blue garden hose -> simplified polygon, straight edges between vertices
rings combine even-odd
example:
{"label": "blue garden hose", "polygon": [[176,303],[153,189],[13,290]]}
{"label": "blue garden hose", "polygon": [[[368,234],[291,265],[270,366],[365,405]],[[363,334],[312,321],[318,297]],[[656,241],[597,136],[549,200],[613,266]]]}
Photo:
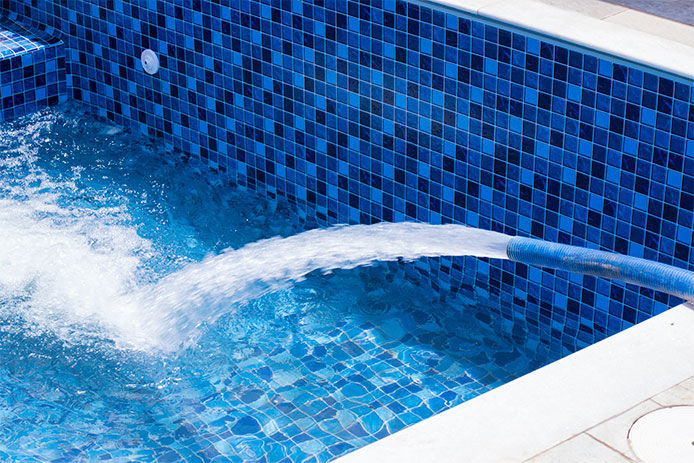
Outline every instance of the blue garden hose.
{"label": "blue garden hose", "polygon": [[520,237],[512,237],[509,242],[507,248],[508,259],[526,264],[586,274],[609,279],[615,279],[667,293],[689,301],[694,301],[694,272],[649,260],[601,251],[543,241],[535,239]]}

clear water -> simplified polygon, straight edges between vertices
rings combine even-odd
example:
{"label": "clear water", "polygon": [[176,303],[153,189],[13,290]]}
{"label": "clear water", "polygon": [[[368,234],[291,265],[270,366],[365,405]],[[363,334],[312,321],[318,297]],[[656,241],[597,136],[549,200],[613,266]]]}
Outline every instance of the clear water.
{"label": "clear water", "polygon": [[[0,126],[0,425],[0,458],[4,461],[74,461],[95,459],[181,461],[327,461],[511,380],[552,360],[534,341],[516,330],[512,335],[494,322],[488,310],[463,297],[444,301],[423,283],[406,278],[399,262],[362,265],[374,257],[394,259],[405,240],[409,257],[439,254],[453,245],[444,231],[432,234],[430,228],[384,228],[375,234],[359,227],[304,231],[313,227],[288,205],[227,186],[214,173],[143,138],[91,117],[78,107],[68,106]],[[494,255],[500,246],[474,250],[481,255]],[[350,267],[327,274],[311,270]],[[407,242],[413,232],[426,239]],[[460,243],[470,253],[470,242]],[[452,235],[464,232],[453,226]]]}

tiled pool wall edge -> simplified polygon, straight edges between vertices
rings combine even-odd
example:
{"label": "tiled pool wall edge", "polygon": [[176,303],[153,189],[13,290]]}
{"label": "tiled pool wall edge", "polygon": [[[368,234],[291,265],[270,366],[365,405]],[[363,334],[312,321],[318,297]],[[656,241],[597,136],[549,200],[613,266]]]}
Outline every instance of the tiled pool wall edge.
{"label": "tiled pool wall edge", "polygon": [[[692,270],[694,258],[690,250],[694,217],[694,112],[692,82],[492,22],[443,6],[397,1],[248,1],[75,0],[64,5],[42,0],[10,0],[9,8],[63,32],[68,51],[67,68],[71,97],[92,105],[107,118],[164,139],[173,147],[203,158],[241,185],[290,199],[325,223],[418,220],[433,223],[455,222],[497,231],[633,255]],[[676,298],[630,285],[509,262],[459,258],[417,262],[416,266],[442,290],[478,286],[482,297],[492,298],[505,320],[518,320],[549,343],[573,349],[603,338],[680,302]],[[155,77],[143,73],[138,56],[144,47],[158,51],[163,67]]]}
{"label": "tiled pool wall edge", "polygon": [[[30,49],[26,50],[21,47],[16,52],[0,53],[0,122],[30,114],[39,109],[66,101],[68,96],[66,77],[65,44],[55,38],[55,31],[47,30],[34,22],[13,12],[0,11],[0,18],[3,22],[0,29],[8,26],[21,28],[22,32],[30,36],[27,43],[31,44]],[[0,48],[5,46],[2,42]]]}

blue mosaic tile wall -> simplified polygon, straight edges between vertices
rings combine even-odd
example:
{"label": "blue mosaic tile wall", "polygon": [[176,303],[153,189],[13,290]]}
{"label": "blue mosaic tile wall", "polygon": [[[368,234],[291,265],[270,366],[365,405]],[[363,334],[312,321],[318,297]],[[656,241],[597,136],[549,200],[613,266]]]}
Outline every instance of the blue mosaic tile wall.
{"label": "blue mosaic tile wall", "polygon": [[39,28],[26,19],[18,17],[16,13],[0,14],[0,121],[9,120],[35,111],[40,108],[66,101],[68,96],[66,78],[65,45],[50,30]]}
{"label": "blue mosaic tile wall", "polygon": [[[630,254],[694,270],[694,255],[691,251],[694,199],[694,102],[691,82],[431,4],[389,0],[267,0],[101,0],[58,3],[45,0],[10,0],[9,8],[62,31],[68,47],[68,80],[72,97],[92,105],[108,118],[166,140],[174,147],[201,157],[241,185],[290,198],[325,223],[417,220],[435,223],[456,222],[486,229]],[[680,302],[673,298],[629,285],[509,263],[465,258],[419,262],[416,268],[431,275],[443,292],[473,285],[497,304],[501,317],[521,320],[550,343],[573,349],[603,338]],[[138,57],[144,47],[158,51],[163,68],[155,77],[143,73]]]}

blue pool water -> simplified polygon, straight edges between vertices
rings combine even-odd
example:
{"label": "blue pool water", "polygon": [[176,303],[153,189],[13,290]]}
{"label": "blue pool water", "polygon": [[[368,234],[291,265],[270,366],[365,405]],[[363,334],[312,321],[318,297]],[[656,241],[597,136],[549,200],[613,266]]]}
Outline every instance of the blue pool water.
{"label": "blue pool water", "polygon": [[198,336],[183,348],[166,352],[144,346],[119,344],[111,331],[138,316],[117,302],[202,259],[268,237],[294,235],[317,225],[282,200],[271,200],[234,187],[194,161],[184,158],[151,141],[94,118],[77,105],[46,111],[0,127],[0,410],[0,458],[5,461],[74,461],[94,459],[180,461],[327,461],[494,388],[554,360],[540,342],[517,328],[495,321],[487,308],[475,302],[474,292],[445,300],[407,270],[406,263],[382,263],[329,273],[312,272],[303,281],[253,299],[232,301],[222,317],[198,327]]}

